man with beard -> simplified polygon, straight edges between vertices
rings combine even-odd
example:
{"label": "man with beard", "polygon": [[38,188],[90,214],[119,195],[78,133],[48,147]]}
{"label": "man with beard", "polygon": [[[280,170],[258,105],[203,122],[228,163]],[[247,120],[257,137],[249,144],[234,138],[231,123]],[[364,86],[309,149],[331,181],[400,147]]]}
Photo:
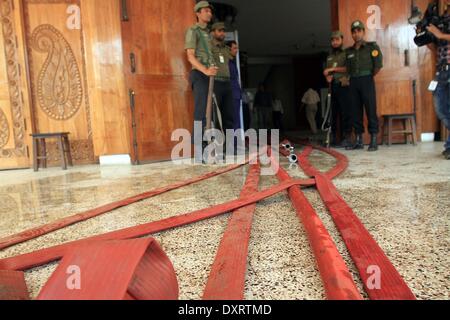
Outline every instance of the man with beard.
{"label": "man with beard", "polygon": [[324,72],[327,81],[331,84],[332,100],[331,104],[332,108],[332,132],[333,136],[332,145],[336,145],[337,138],[339,133],[344,139],[339,147],[346,148],[351,145],[352,124],[351,102],[349,78],[346,68],[346,54],[343,45],[344,36],[342,32],[336,31],[331,34],[331,44],[332,48],[330,54],[327,59],[327,66]]}
{"label": "man with beard", "polygon": [[230,49],[225,42],[226,34],[224,22],[218,22],[212,25],[212,39],[211,43],[213,56],[215,60],[218,71],[215,80],[214,91],[222,117],[222,122],[223,130],[225,133],[229,130],[234,130],[233,94],[230,73],[229,62],[234,58],[231,54]]}

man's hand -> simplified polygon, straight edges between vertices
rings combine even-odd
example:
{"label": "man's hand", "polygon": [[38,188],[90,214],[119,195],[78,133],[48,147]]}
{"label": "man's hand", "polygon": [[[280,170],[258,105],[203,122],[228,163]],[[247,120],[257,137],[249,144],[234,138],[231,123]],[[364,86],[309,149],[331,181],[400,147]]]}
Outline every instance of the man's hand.
{"label": "man's hand", "polygon": [[335,68],[328,68],[324,70],[324,76],[326,77],[331,76],[329,75],[335,72]]}
{"label": "man's hand", "polygon": [[216,67],[211,67],[207,69],[203,73],[209,77],[216,76],[218,72],[218,68]]}
{"label": "man's hand", "polygon": [[442,39],[444,37],[444,33],[438,29],[435,25],[431,24],[428,28],[427,26],[427,30],[433,34],[433,35],[437,37],[435,38]]}

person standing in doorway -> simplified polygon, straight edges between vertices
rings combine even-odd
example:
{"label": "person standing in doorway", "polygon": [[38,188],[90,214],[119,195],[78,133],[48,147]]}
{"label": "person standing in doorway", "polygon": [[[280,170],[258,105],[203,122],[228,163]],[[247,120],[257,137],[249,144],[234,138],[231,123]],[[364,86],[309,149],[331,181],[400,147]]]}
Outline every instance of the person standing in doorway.
{"label": "person standing in doorway", "polygon": [[[202,129],[206,128],[206,114],[209,86],[209,78],[217,75],[217,70],[212,52],[210,33],[208,25],[211,21],[213,16],[212,7],[207,1],[201,1],[195,5],[194,10],[196,14],[198,22],[187,30],[185,42],[185,49],[187,53],[187,58],[192,66],[192,70],[190,74],[190,81],[192,85],[194,100],[194,122],[202,122]],[[202,142],[202,146],[195,146],[195,163],[203,163],[203,148],[206,144]],[[198,141],[203,141],[203,136],[202,132],[194,129],[193,142]]]}
{"label": "person standing in doorway", "polygon": [[314,135],[318,134],[318,129],[316,119],[317,114],[318,110],[318,105],[321,101],[319,94],[313,89],[311,87],[304,95],[302,99],[302,108],[305,107],[307,120]]}
{"label": "person standing in doorway", "polygon": [[226,34],[224,22],[218,22],[212,25],[212,51],[218,70],[215,80],[214,92],[217,99],[218,106],[222,116],[222,123],[225,134],[227,130],[234,130],[233,96],[232,85],[231,80],[229,64],[233,57],[231,54],[230,49],[225,42]]}
{"label": "person standing in doorway", "polygon": [[233,97],[233,116],[234,130],[238,130],[243,128],[241,121],[241,108],[243,96],[239,74],[237,62],[237,58],[239,51],[238,45],[236,41],[231,41],[227,43],[230,48],[230,51],[233,58],[229,63],[231,81]]}
{"label": "person standing in doorway", "polygon": [[331,36],[331,51],[327,59],[327,66],[324,72],[324,74],[327,80],[331,85],[332,101],[331,99],[332,113],[332,145],[336,145],[338,135],[344,138],[339,147],[346,148],[351,147],[352,121],[350,83],[346,68],[346,54],[343,45],[344,41],[344,37],[343,33],[339,31],[334,31]]}
{"label": "person standing in doorway", "polygon": [[346,61],[347,71],[350,76],[350,90],[351,94],[354,119],[354,126],[357,137],[355,145],[346,149],[360,150],[364,148],[363,138],[364,128],[364,108],[367,114],[369,125],[369,132],[371,136],[370,145],[368,151],[373,152],[378,151],[378,142],[379,124],[377,110],[377,104],[375,82],[374,78],[380,71],[383,67],[383,54],[376,42],[367,42],[364,40],[365,34],[365,25],[359,20],[352,23],[351,29],[354,45],[346,50]]}
{"label": "person standing in doorway", "polygon": [[254,108],[256,109],[258,121],[258,129],[269,129],[269,122],[272,111],[272,106],[273,100],[271,94],[268,92],[264,83],[260,83],[258,90],[256,94],[254,104]]}
{"label": "person standing in doorway", "polygon": [[279,129],[282,134],[284,130],[283,125],[283,120],[284,110],[282,102],[274,93],[273,98],[273,123],[274,129]]}

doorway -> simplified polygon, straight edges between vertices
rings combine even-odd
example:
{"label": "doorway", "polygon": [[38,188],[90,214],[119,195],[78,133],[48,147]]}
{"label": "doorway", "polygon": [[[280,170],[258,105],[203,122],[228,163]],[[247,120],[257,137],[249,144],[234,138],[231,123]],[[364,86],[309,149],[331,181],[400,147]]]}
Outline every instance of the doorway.
{"label": "doorway", "polygon": [[[226,22],[229,31],[237,31],[239,35],[242,76],[242,83],[244,91],[250,93],[250,97],[254,96],[259,85],[263,83],[274,98],[281,101],[284,111],[282,122],[283,131],[287,134],[293,134],[311,135],[310,127],[307,121],[305,112],[300,110],[302,97],[310,87],[320,93],[323,88],[328,88],[322,73],[326,56],[330,48],[329,37],[331,30],[331,6],[329,0],[321,0],[307,3],[302,1],[288,0],[276,3],[270,0],[247,1],[231,0],[212,0],[216,10],[216,18]],[[258,128],[257,111],[251,107],[251,128]],[[322,119],[322,113],[319,108],[317,122],[318,126]],[[276,128],[275,124],[271,118],[267,127]],[[234,10],[223,10],[222,5],[232,6]]]}

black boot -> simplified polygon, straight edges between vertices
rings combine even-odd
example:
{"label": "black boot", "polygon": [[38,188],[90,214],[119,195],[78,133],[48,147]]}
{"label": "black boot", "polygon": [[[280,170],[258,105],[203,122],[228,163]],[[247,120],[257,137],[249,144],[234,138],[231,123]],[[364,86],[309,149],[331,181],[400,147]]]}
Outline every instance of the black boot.
{"label": "black boot", "polygon": [[371,141],[368,151],[370,152],[374,152],[378,151],[378,140],[376,135],[372,135],[371,137]]}
{"label": "black boot", "polygon": [[339,147],[344,149],[348,150],[348,148],[352,147],[351,140],[351,134],[346,134],[344,135],[344,139],[341,143]]}
{"label": "black boot", "polygon": [[363,135],[361,134],[357,134],[357,136],[356,141],[354,145],[349,147],[350,148],[345,148],[348,150],[363,150],[364,148]]}

